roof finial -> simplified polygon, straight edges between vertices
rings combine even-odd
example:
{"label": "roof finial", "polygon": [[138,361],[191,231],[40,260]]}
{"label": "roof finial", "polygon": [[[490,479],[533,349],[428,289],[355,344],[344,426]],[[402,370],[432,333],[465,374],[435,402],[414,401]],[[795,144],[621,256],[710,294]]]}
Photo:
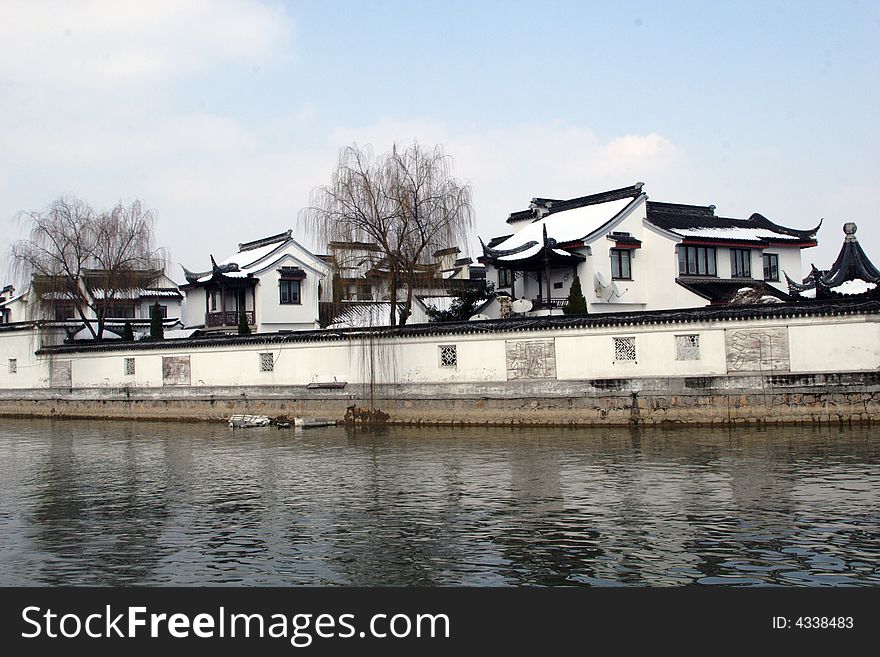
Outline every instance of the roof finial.
{"label": "roof finial", "polygon": [[851,242],[857,241],[855,234],[857,231],[857,227],[856,223],[852,222],[846,222],[843,227],[843,230],[846,236],[844,241]]}

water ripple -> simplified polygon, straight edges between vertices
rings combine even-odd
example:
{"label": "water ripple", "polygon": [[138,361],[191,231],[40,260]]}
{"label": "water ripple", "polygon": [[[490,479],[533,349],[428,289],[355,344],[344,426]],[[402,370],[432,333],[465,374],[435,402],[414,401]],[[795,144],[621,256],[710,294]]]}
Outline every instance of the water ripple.
{"label": "water ripple", "polygon": [[306,585],[553,585],[604,586],[701,584],[735,586],[774,585],[843,586],[880,585],[880,445],[874,428],[799,428],[677,431],[611,430],[393,429],[377,432],[349,432],[329,427],[300,434],[275,430],[231,431],[220,425],[22,420],[4,420],[0,433],[0,585],[82,584],[87,585],[183,584]]}

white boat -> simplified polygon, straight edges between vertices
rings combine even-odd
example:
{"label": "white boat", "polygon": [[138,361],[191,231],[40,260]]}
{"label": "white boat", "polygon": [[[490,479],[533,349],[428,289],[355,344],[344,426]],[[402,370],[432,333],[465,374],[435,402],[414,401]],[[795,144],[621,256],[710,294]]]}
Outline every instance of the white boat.
{"label": "white boat", "polygon": [[229,428],[248,428],[269,426],[271,423],[270,417],[259,415],[232,415],[229,420]]}

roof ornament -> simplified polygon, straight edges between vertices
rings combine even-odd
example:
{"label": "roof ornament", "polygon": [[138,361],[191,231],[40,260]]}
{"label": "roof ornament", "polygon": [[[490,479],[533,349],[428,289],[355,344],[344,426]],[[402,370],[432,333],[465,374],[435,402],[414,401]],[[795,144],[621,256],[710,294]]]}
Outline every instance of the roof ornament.
{"label": "roof ornament", "polygon": [[184,275],[188,283],[193,284],[197,283],[201,277],[207,274],[203,273],[192,272],[182,265],[181,264],[181,268],[183,269]]}
{"label": "roof ornament", "polygon": [[529,249],[538,244],[538,242],[534,240],[529,241],[520,246],[513,249],[501,250],[503,249],[493,249],[485,245],[482,239],[480,237],[480,242],[485,256],[497,258],[518,254]]}
{"label": "roof ornament", "polygon": [[228,264],[218,265],[212,255],[210,257],[212,265],[212,270],[214,274],[220,273],[220,274],[240,271],[239,265],[233,262]]}
{"label": "roof ornament", "polygon": [[556,239],[552,238],[548,238],[546,224],[544,224],[542,228],[543,236],[544,247],[548,249],[552,249],[556,247],[558,243]]}
{"label": "roof ornament", "polygon": [[[873,264],[862,249],[856,237],[857,225],[853,222],[846,222],[843,227],[845,238],[838,256],[830,269],[822,271],[812,264],[810,273],[800,284],[793,281],[786,275],[790,290],[796,296],[811,290],[815,291],[811,296],[816,299],[829,299],[839,295],[848,296],[857,296],[865,294],[876,296],[880,290],[880,271]],[[854,286],[859,292],[850,291]]]}

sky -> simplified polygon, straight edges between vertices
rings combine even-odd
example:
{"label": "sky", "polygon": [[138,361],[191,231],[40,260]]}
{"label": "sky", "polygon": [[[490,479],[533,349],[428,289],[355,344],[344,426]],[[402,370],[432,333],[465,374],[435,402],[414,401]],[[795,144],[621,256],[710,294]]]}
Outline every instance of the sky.
{"label": "sky", "polygon": [[[237,244],[290,229],[319,253],[297,221],[313,187],[329,182],[340,148],[356,142],[382,153],[397,143],[441,144],[453,158],[455,176],[472,184],[478,235],[485,238],[508,233],[505,218],[535,197],[568,198],[643,182],[650,200],[717,206],[718,215],[746,218],[756,211],[785,226],[808,229],[824,218],[818,247],[803,252],[804,266],[829,267],[841,246],[843,222],[856,221],[863,249],[880,266],[880,234],[875,207],[880,185],[877,127],[880,87],[880,2],[608,2],[368,1],[248,2],[240,0],[183,0],[56,2],[0,0],[0,253],[24,233],[20,212],[45,209],[58,196],[78,196],[99,209],[138,199],[155,211],[157,242],[169,251],[174,278],[183,281],[179,264],[200,271],[236,251]],[[476,257],[474,235],[461,248]]]}

